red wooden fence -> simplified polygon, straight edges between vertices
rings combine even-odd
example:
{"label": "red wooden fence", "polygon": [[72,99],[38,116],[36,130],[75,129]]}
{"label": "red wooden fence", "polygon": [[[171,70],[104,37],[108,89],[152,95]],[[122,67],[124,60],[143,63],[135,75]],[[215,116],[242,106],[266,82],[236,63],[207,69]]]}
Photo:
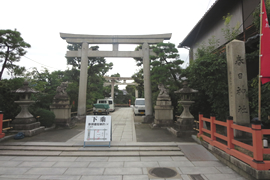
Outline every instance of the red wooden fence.
{"label": "red wooden fence", "polygon": [[[199,116],[199,130],[198,137],[202,137],[204,141],[208,142],[209,144],[218,148],[235,157],[248,164],[252,167],[258,170],[270,170],[270,160],[263,160],[263,154],[270,154],[270,148],[263,148],[263,141],[262,139],[263,135],[270,135],[270,129],[261,129],[261,124],[252,124],[252,128],[234,124],[232,119],[228,119],[224,122],[216,120],[215,117],[205,118],[202,113]],[[241,142],[234,139],[234,129],[252,134],[252,140],[253,144],[252,146]],[[236,145],[253,152],[253,157],[251,157],[239,151],[238,151],[233,147]],[[216,132],[216,125],[223,126],[227,128],[227,136],[222,135]],[[210,122],[210,130],[203,128],[203,121]],[[219,138],[227,142],[227,145],[220,142],[216,141],[216,138]],[[203,134],[204,132],[210,134],[210,137]]]}

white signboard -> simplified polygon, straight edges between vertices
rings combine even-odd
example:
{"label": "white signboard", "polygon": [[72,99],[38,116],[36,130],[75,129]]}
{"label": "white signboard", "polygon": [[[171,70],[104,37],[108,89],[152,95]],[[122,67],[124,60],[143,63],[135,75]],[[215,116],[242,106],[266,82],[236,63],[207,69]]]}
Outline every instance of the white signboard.
{"label": "white signboard", "polygon": [[85,142],[107,142],[111,140],[111,116],[86,116],[85,132],[84,141]]}

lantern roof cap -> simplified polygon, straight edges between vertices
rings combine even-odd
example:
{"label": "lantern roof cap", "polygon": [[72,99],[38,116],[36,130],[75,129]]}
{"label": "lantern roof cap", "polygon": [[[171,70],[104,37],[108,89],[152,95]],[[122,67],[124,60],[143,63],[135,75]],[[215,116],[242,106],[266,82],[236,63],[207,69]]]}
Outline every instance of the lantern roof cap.
{"label": "lantern roof cap", "polygon": [[11,92],[18,93],[30,94],[31,93],[36,93],[40,92],[33,89],[28,86],[29,84],[26,80],[23,84],[23,87],[20,88],[16,90],[12,90]]}
{"label": "lantern roof cap", "polygon": [[183,84],[183,88],[178,90],[179,91],[174,91],[174,93],[186,94],[197,93],[198,93],[198,90],[193,89],[189,87],[188,88],[188,83],[189,82],[185,81],[181,84]]}

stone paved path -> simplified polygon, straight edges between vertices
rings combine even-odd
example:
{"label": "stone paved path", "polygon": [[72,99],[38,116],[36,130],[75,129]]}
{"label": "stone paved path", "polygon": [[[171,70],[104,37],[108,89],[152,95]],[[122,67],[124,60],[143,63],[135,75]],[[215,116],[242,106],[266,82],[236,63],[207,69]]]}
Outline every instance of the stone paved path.
{"label": "stone paved path", "polygon": [[[122,108],[110,114],[113,122],[112,131],[113,140],[110,147],[89,147],[83,148],[83,141],[84,131],[64,142],[35,142],[15,141],[17,142],[6,141],[0,142],[0,180],[16,180],[20,179],[25,180],[39,180],[43,179],[54,180],[127,180],[141,180],[160,179],[164,180],[167,178],[158,178],[149,174],[149,170],[156,167],[163,167],[170,168],[176,171],[177,175],[170,179],[192,180],[192,175],[200,175],[203,180],[243,180],[245,179],[220,162],[206,150],[199,145],[193,142],[136,142],[136,134],[134,126],[133,114],[131,108]],[[206,158],[203,160],[192,159],[184,155],[180,148],[187,149],[193,146],[198,149],[198,154],[203,153]]]}

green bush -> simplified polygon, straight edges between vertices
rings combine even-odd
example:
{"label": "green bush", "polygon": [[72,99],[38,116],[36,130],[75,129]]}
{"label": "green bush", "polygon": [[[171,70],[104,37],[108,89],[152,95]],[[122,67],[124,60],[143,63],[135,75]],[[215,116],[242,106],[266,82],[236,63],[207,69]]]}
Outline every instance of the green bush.
{"label": "green bush", "polygon": [[55,116],[53,112],[45,109],[38,109],[35,113],[35,118],[36,116],[40,116],[39,119],[39,120],[41,124],[41,126],[50,127],[54,124],[55,120]]}

